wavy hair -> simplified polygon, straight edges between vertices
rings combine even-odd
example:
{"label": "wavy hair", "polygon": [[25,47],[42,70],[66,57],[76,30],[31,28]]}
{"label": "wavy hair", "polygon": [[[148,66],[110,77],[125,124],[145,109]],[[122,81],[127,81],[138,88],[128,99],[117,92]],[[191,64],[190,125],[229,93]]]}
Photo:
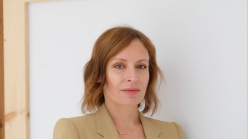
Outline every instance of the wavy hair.
{"label": "wavy hair", "polygon": [[[107,30],[102,34],[100,36],[95,43],[92,53],[91,58],[86,64],[84,68],[84,82],[85,86],[84,95],[82,99],[82,103],[81,107],[82,113],[86,114],[88,112],[93,112],[97,110],[105,101],[103,93],[103,88],[106,81],[106,66],[109,60],[124,48],[130,44],[133,39],[139,39],[148,51],[149,55],[149,80],[145,96],[142,102],[144,101],[144,108],[141,112],[144,114],[152,110],[152,116],[157,110],[159,101],[156,92],[156,85],[158,82],[158,78],[160,74],[160,79],[164,79],[163,75],[157,64],[156,59],[156,51],[154,46],[150,40],[141,32],[133,28],[129,27],[114,27]],[[97,80],[100,76],[101,79],[101,83],[98,83]],[[139,109],[141,106],[141,103],[137,105]]]}

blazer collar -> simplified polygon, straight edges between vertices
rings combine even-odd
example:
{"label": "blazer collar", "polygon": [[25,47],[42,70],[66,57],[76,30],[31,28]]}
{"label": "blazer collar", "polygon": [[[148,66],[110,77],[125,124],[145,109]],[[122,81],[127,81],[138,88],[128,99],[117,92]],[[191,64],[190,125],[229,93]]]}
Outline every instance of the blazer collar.
{"label": "blazer collar", "polygon": [[[105,105],[105,103],[102,104],[102,105],[95,114],[96,122],[97,130],[96,128],[97,133],[98,133],[106,139],[119,139],[119,136],[113,121],[110,116]],[[161,139],[158,137],[161,132],[161,130],[148,118],[142,115],[140,111],[139,113],[139,117],[142,123],[143,128],[146,136],[146,139]]]}
{"label": "blazer collar", "polygon": [[161,139],[157,136],[159,136],[161,132],[161,130],[151,121],[152,120],[142,115],[140,111],[139,114],[139,116],[142,123],[143,128],[146,136],[146,139]]}

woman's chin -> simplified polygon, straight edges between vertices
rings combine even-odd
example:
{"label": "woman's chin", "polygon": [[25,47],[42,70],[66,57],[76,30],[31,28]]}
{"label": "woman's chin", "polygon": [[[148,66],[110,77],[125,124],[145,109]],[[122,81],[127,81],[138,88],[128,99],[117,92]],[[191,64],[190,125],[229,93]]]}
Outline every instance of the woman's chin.
{"label": "woman's chin", "polygon": [[138,106],[138,104],[142,102],[138,101],[127,101],[125,102],[119,103],[120,105],[127,106],[135,106],[133,107],[137,106]]}

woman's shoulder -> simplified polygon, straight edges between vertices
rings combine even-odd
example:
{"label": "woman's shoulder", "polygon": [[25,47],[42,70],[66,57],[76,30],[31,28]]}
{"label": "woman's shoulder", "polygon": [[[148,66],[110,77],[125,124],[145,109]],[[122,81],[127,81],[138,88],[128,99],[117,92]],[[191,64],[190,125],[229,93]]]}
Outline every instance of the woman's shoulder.
{"label": "woman's shoulder", "polygon": [[146,119],[152,122],[158,126],[159,127],[164,127],[162,128],[170,127],[168,128],[175,127],[177,128],[178,127],[182,128],[181,127],[178,123],[174,122],[171,122],[159,120],[148,117],[146,117]]}
{"label": "woman's shoulder", "polygon": [[88,115],[74,117],[66,118],[62,118],[57,121],[54,127],[53,134],[53,139],[61,139],[61,137],[66,137],[66,139],[68,138],[79,139],[80,133],[77,131],[89,131],[95,129],[95,124],[91,124],[95,121],[94,116],[95,115],[90,114],[86,114]]}
{"label": "woman's shoulder", "polygon": [[71,126],[73,125],[77,128],[79,128],[80,125],[86,125],[91,124],[91,126],[93,121],[94,123],[95,119],[93,114],[85,114],[87,115],[73,117],[67,118],[62,118],[57,121],[55,127],[57,124],[62,125],[71,125]]}
{"label": "woman's shoulder", "polygon": [[150,121],[156,125],[161,131],[161,136],[171,134],[177,134],[179,137],[179,139],[184,139],[183,131],[181,126],[177,123],[175,122],[171,122],[159,120],[148,117],[145,118]]}
{"label": "woman's shoulder", "polygon": [[72,122],[77,125],[77,124],[82,123],[86,123],[91,122],[95,120],[94,117],[95,119],[94,114],[85,114],[87,115],[73,117],[67,118],[63,118],[61,119],[66,119],[71,121]]}

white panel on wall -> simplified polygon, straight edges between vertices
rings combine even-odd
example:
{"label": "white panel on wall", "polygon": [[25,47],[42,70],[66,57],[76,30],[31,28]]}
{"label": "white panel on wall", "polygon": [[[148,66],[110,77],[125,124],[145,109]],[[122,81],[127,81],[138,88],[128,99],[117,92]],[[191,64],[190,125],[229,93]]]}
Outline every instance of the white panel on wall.
{"label": "white panel on wall", "polygon": [[72,117],[82,115],[80,111],[80,101],[83,95],[83,67],[90,57],[94,43],[101,33],[111,27],[119,25],[129,25],[141,31],[149,37],[156,46],[158,64],[164,73],[166,82],[161,87],[160,93],[161,109],[152,117],[160,120],[177,122],[182,126],[186,139],[247,139],[247,2],[240,0],[206,0],[202,1],[194,0],[181,1],[177,0],[160,1],[156,0],[120,0],[116,1],[104,0],[62,0],[58,1],[35,2],[29,4],[30,28],[30,117],[31,139],[37,139],[52,138],[53,127],[58,119],[64,117]]}

